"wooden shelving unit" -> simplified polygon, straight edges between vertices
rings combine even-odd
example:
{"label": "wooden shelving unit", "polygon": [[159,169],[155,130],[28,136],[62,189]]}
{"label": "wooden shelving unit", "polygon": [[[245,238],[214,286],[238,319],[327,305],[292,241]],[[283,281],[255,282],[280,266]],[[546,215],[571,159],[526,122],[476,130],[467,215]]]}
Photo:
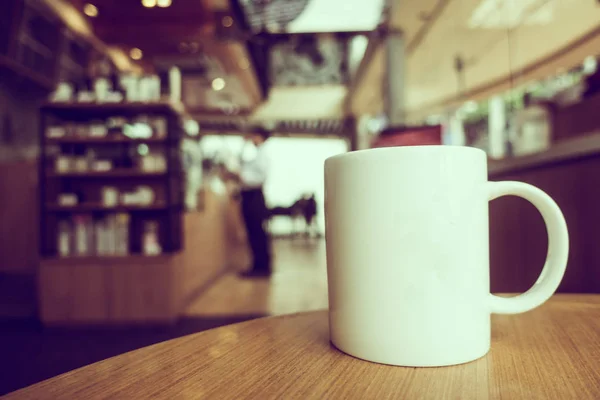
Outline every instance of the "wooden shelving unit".
{"label": "wooden shelving unit", "polygon": [[173,104],[168,102],[154,102],[150,103],[142,102],[116,103],[62,103],[58,102],[44,104],[41,110],[62,118],[68,118],[75,121],[96,119],[97,118],[104,118],[117,115],[127,117],[135,116],[143,114],[150,115],[167,115],[179,117],[179,113],[183,112],[182,106]]}
{"label": "wooden shelving unit", "polygon": [[16,79],[20,84],[26,84],[27,90],[46,92],[54,90],[58,82],[82,82],[85,78],[92,55],[99,55],[101,51],[95,47],[89,40],[74,32],[67,27],[59,15],[45,1],[35,0],[3,0],[0,15],[0,74]]}
{"label": "wooden shelving unit", "polygon": [[48,203],[46,206],[46,212],[69,212],[73,213],[96,212],[140,212],[160,210],[165,210],[169,207],[165,204],[157,203],[150,205],[132,206],[122,205],[111,207],[105,206],[101,204],[89,203],[91,204],[80,204],[73,206],[65,206],[52,203]]}
{"label": "wooden shelving unit", "polygon": [[[159,227],[158,235],[161,249],[166,253],[175,252],[181,249],[181,214],[183,210],[182,175],[179,147],[182,131],[179,115],[174,107],[166,103],[106,104],[50,103],[42,106],[41,147],[41,220],[42,229],[41,245],[42,257],[55,257],[58,253],[58,228],[61,223],[73,224],[70,215],[83,215],[94,220],[111,213],[127,214],[130,223],[128,230],[129,254],[143,254],[142,240],[144,224],[149,221],[156,223]],[[61,137],[48,137],[48,129],[76,124],[82,127],[117,117],[127,121],[133,121],[143,116],[145,120],[162,119],[167,132],[153,132],[153,136],[148,138],[129,138],[118,130],[109,132],[104,137],[81,135],[82,130],[78,130],[79,137],[70,131]],[[85,158],[82,154],[96,151],[107,163],[116,164],[124,159],[130,163],[129,167],[117,166],[106,171],[84,170],[56,170],[55,164],[58,157]],[[146,205],[117,204],[103,205],[102,192],[106,186],[119,192],[119,196],[141,186],[152,192],[153,201]],[[138,155],[135,151],[139,145],[146,145],[146,152],[151,151],[154,157],[161,157],[165,164],[162,170],[144,170],[140,165],[147,155]],[[69,194],[79,197],[78,205],[60,206],[57,199],[62,194]],[[71,247],[75,247],[72,242],[77,240],[71,237]],[[101,153],[106,146],[109,152]]]}
{"label": "wooden shelving unit", "polygon": [[114,144],[123,143],[165,143],[167,139],[163,138],[155,138],[151,137],[146,139],[138,138],[119,137],[105,138],[100,137],[100,138],[93,137],[89,138],[73,137],[68,137],[66,138],[47,138],[46,141],[47,144],[82,144],[107,145],[109,146]]}
{"label": "wooden shelving unit", "polygon": [[166,176],[168,172],[147,172],[128,169],[115,169],[110,171],[94,171],[76,172],[78,171],[60,172],[50,171],[46,173],[46,178],[78,178],[82,179],[95,178],[137,178],[141,179],[148,178],[162,178]]}
{"label": "wooden shelving unit", "polygon": [[144,255],[112,256],[104,256],[100,257],[96,256],[83,256],[61,257],[50,257],[45,259],[46,262],[51,263],[60,264],[60,266],[68,266],[85,267],[86,264],[100,264],[104,263],[108,265],[115,263],[142,263],[145,261],[152,261],[154,262],[158,260],[167,263],[171,260],[172,255],[168,254],[162,254],[160,255],[148,256]]}
{"label": "wooden shelving unit", "polygon": [[[181,118],[176,108],[166,103],[138,104],[56,104],[44,104],[41,109],[40,204],[40,245],[41,257],[39,279],[40,316],[44,323],[54,324],[168,322],[176,319],[180,312],[178,286],[183,253],[184,185],[180,144],[183,133]],[[150,138],[132,138],[124,135],[125,124],[145,124],[153,129]],[[147,236],[149,225],[161,248],[160,254],[149,250]],[[117,119],[124,125],[112,126],[99,136],[88,127],[106,124]],[[142,189],[151,197],[136,203],[131,203],[131,194]],[[121,245],[123,236],[127,242],[125,255]],[[112,193],[110,203],[106,199],[107,187]],[[94,170],[100,162],[105,164],[102,170]],[[59,160],[67,165],[59,168]]]}

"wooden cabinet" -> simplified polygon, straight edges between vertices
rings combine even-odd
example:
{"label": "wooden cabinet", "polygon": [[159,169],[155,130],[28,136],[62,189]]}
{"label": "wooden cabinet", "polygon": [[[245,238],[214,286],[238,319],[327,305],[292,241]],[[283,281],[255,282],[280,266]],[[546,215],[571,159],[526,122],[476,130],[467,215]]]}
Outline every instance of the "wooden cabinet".
{"label": "wooden cabinet", "polygon": [[[183,173],[180,148],[181,131],[180,120],[175,108],[166,103],[72,104],[55,104],[43,106],[44,126],[56,126],[69,121],[84,125],[92,121],[96,123],[114,115],[124,116],[133,122],[141,114],[158,117],[163,114],[167,119],[167,133],[165,137],[156,131],[148,139],[135,138],[115,132],[103,138],[73,135],[48,138],[45,129],[41,130],[42,148],[40,166],[41,261],[38,276],[38,292],[40,316],[43,323],[64,325],[83,324],[165,323],[175,321],[183,311],[187,303],[230,265],[230,254],[227,218],[229,211],[229,195],[206,192],[205,207],[200,211],[183,212]],[[61,257],[57,249],[57,220],[69,225],[74,215],[89,215],[95,224],[107,216],[114,213],[130,215],[129,255],[97,253],[86,255],[69,254]],[[152,147],[160,150],[167,160],[167,169],[163,172],[148,173],[141,170],[138,163],[105,171],[56,171],[54,160],[58,154],[85,153],[85,148],[99,149],[103,147],[117,151],[121,148],[153,153]],[[154,189],[155,201],[151,204],[106,206],[102,201],[100,189],[104,184],[126,192],[141,184]],[[150,255],[143,252],[141,239],[145,220],[159,221],[162,255]],[[85,200],[74,205],[58,205],[57,196],[66,192],[80,193]]]}
{"label": "wooden cabinet", "polygon": [[3,0],[2,5],[2,12],[0,12],[0,55],[8,56],[11,50],[14,46],[14,42],[18,28],[18,23],[21,19],[23,0]]}
{"label": "wooden cabinet", "polygon": [[89,43],[76,35],[67,28],[56,14],[41,0],[3,0],[0,13],[0,69],[14,74],[37,86],[47,90],[53,90],[58,81],[81,81],[85,76],[93,50]]}
{"label": "wooden cabinet", "polygon": [[25,3],[16,42],[14,57],[17,62],[25,68],[36,72],[44,76],[51,77],[55,76],[61,40],[61,24],[59,19],[54,14],[50,13],[39,1],[30,0]]}

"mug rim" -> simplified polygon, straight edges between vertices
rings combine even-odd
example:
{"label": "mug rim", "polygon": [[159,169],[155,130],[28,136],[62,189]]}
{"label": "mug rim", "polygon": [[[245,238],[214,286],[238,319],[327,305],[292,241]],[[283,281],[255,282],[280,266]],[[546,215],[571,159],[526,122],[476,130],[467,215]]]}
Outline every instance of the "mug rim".
{"label": "mug rim", "polygon": [[433,151],[433,150],[438,151],[442,149],[445,151],[450,151],[454,152],[456,151],[463,152],[463,151],[485,155],[487,158],[487,154],[481,149],[473,147],[460,145],[418,145],[414,146],[395,146],[364,149],[342,153],[329,157],[325,161],[325,163],[342,159],[353,158],[370,153],[412,152]]}

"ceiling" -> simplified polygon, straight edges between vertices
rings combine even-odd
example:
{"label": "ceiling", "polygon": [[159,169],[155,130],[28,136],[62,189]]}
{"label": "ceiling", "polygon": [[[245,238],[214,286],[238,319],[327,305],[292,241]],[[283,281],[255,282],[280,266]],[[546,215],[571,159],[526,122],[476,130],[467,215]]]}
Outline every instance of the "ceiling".
{"label": "ceiling", "polygon": [[[266,0],[238,0],[247,15],[251,30],[258,31],[262,29],[272,32],[302,33],[311,32],[332,32],[369,31],[374,29],[380,21],[384,0]],[[277,23],[277,21],[285,21],[284,25]]]}
{"label": "ceiling", "polygon": [[374,29],[380,21],[384,0],[310,0],[302,14],[288,25],[287,32],[332,32],[355,31],[369,31]]}
{"label": "ceiling", "polygon": [[[183,99],[190,114],[236,113],[249,114],[263,98],[249,52],[243,42],[227,39],[241,32],[227,0],[173,0],[171,6],[164,8],[159,7],[145,8],[140,0],[91,0],[98,10],[98,16],[89,19],[95,35],[108,45],[120,48],[127,54],[135,47],[143,51],[143,58],[138,61],[146,70],[164,71],[176,64],[182,71]],[[226,85],[220,91],[212,90],[212,81],[215,77],[224,79]],[[82,11],[87,0],[69,0],[77,8]]]}
{"label": "ceiling", "polygon": [[[600,48],[595,40],[600,36],[600,6],[597,1],[587,0],[401,0],[391,19],[391,25],[403,31],[406,44],[406,106],[409,119],[424,116],[445,106],[462,102],[470,98],[484,97],[533,79],[540,79],[582,62],[585,56],[600,54]],[[381,112],[383,108],[381,89],[385,59],[383,47],[374,52],[373,60],[355,93],[352,104],[354,113]],[[455,62],[458,55],[464,63],[463,84],[459,83]]]}
{"label": "ceiling", "polygon": [[[225,117],[248,117],[253,121],[269,121],[285,119],[320,119],[343,118],[346,113],[345,101],[347,96],[346,84],[353,69],[361,60],[365,44],[353,45],[352,38],[354,33],[372,31],[380,22],[384,0],[373,0],[367,3],[362,0],[231,0],[172,0],[169,7],[145,8],[140,0],[51,0],[57,2],[67,1],[82,13],[88,2],[97,7],[98,16],[85,18],[98,38],[112,48],[117,48],[127,55],[133,49],[141,49],[144,58],[136,62],[147,71],[164,71],[174,64],[182,70],[182,97],[188,113],[195,117],[206,115],[221,115]],[[212,82],[215,78],[223,78],[226,84],[222,90],[213,90]],[[325,32],[337,32],[334,36]]]}
{"label": "ceiling", "polygon": [[[143,50],[141,65],[148,69],[159,69],[176,64],[183,70],[183,97],[191,115],[247,116],[254,121],[302,118],[342,118],[349,110],[356,115],[381,113],[383,108],[386,56],[384,46],[369,45],[370,62],[362,67],[359,82],[347,89],[348,77],[337,75],[330,82],[314,78],[341,68],[348,73],[348,44],[341,44],[339,56],[329,57],[336,52],[335,41],[346,43],[347,37],[321,34],[313,36],[328,39],[333,47],[325,47],[326,41],[309,45],[304,54],[297,49],[306,45],[288,32],[370,31],[379,23],[383,0],[368,2],[361,0],[174,0],[169,8],[144,8],[139,0],[65,0],[81,11],[86,1],[92,1],[98,8],[98,17],[87,19],[96,35],[103,41],[128,53],[134,47]],[[584,57],[600,53],[600,4],[593,0],[397,0],[390,17],[390,27],[402,30],[406,46],[405,105],[409,123],[448,107],[458,105],[469,99],[484,98],[529,81],[543,78],[582,62]],[[283,40],[292,52],[279,60],[283,74],[273,76],[271,61],[277,58],[263,48],[272,49]],[[222,90],[212,90],[212,80],[221,77],[226,83]],[[314,48],[320,48],[322,62],[314,62]],[[457,58],[465,66],[459,75],[456,69]],[[290,22],[282,26],[272,23],[277,19]],[[253,5],[254,14],[248,12],[248,5]]]}

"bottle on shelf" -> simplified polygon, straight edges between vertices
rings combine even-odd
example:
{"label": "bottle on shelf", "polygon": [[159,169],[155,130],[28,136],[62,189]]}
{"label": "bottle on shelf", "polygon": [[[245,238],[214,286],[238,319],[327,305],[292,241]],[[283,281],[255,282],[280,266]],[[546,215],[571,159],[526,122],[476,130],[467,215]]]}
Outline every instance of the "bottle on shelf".
{"label": "bottle on shelf", "polygon": [[74,224],[75,254],[79,256],[88,256],[92,254],[91,249],[92,239],[93,235],[93,231],[91,217],[86,215],[78,215],[74,217]]}
{"label": "bottle on shelf", "polygon": [[115,239],[116,249],[116,255],[124,256],[129,254],[129,228],[130,216],[125,213],[120,213],[116,215]]}
{"label": "bottle on shelf", "polygon": [[116,216],[111,214],[110,216],[106,217],[105,221],[106,237],[106,255],[114,255],[117,253],[117,249],[116,245],[117,241],[116,229],[117,231]]}
{"label": "bottle on shelf", "polygon": [[167,120],[163,117],[158,117],[153,120],[153,126],[154,136],[158,138],[163,139],[168,136],[167,135]]}
{"label": "bottle on shelf", "polygon": [[63,126],[51,126],[46,129],[45,137],[48,138],[52,139],[61,138],[65,137],[67,134],[66,128]]}
{"label": "bottle on shelf", "polygon": [[98,138],[104,138],[107,136],[108,132],[107,126],[104,121],[100,120],[95,120],[97,121],[92,121],[89,128],[89,137]]}
{"label": "bottle on shelf", "polygon": [[146,255],[158,255],[162,253],[162,249],[159,242],[158,235],[158,223],[155,221],[146,221],[144,224],[143,241],[143,253]]}
{"label": "bottle on shelf", "polygon": [[95,97],[96,101],[100,103],[108,101],[109,93],[111,90],[111,81],[103,77],[98,77],[100,78],[95,79],[93,83]]}
{"label": "bottle on shelf", "polygon": [[82,103],[89,103],[95,101],[96,99],[94,91],[92,89],[92,82],[90,78],[85,78],[78,81],[75,85],[76,97],[76,101]]}
{"label": "bottle on shelf", "polygon": [[73,193],[60,193],[57,198],[57,202],[59,206],[68,207],[76,206],[79,202],[77,194]]}
{"label": "bottle on shelf", "polygon": [[86,168],[89,169],[94,165],[94,161],[96,160],[96,154],[94,150],[92,149],[88,149],[85,156],[86,160]]}
{"label": "bottle on shelf", "polygon": [[95,251],[96,256],[103,256],[110,255],[109,250],[107,232],[106,226],[106,222],[104,219],[94,220]]}
{"label": "bottle on shelf", "polygon": [[55,171],[58,173],[67,173],[71,171],[73,167],[73,160],[70,156],[66,155],[60,155],[55,158]]}
{"label": "bottle on shelf", "polygon": [[101,190],[102,198],[102,205],[105,207],[116,207],[119,202],[119,197],[120,195],[118,190],[116,187],[108,186],[103,186]]}
{"label": "bottle on shelf", "polygon": [[57,245],[58,253],[60,257],[68,257],[71,255],[72,243],[72,230],[70,224],[67,220],[61,220],[58,225]]}

